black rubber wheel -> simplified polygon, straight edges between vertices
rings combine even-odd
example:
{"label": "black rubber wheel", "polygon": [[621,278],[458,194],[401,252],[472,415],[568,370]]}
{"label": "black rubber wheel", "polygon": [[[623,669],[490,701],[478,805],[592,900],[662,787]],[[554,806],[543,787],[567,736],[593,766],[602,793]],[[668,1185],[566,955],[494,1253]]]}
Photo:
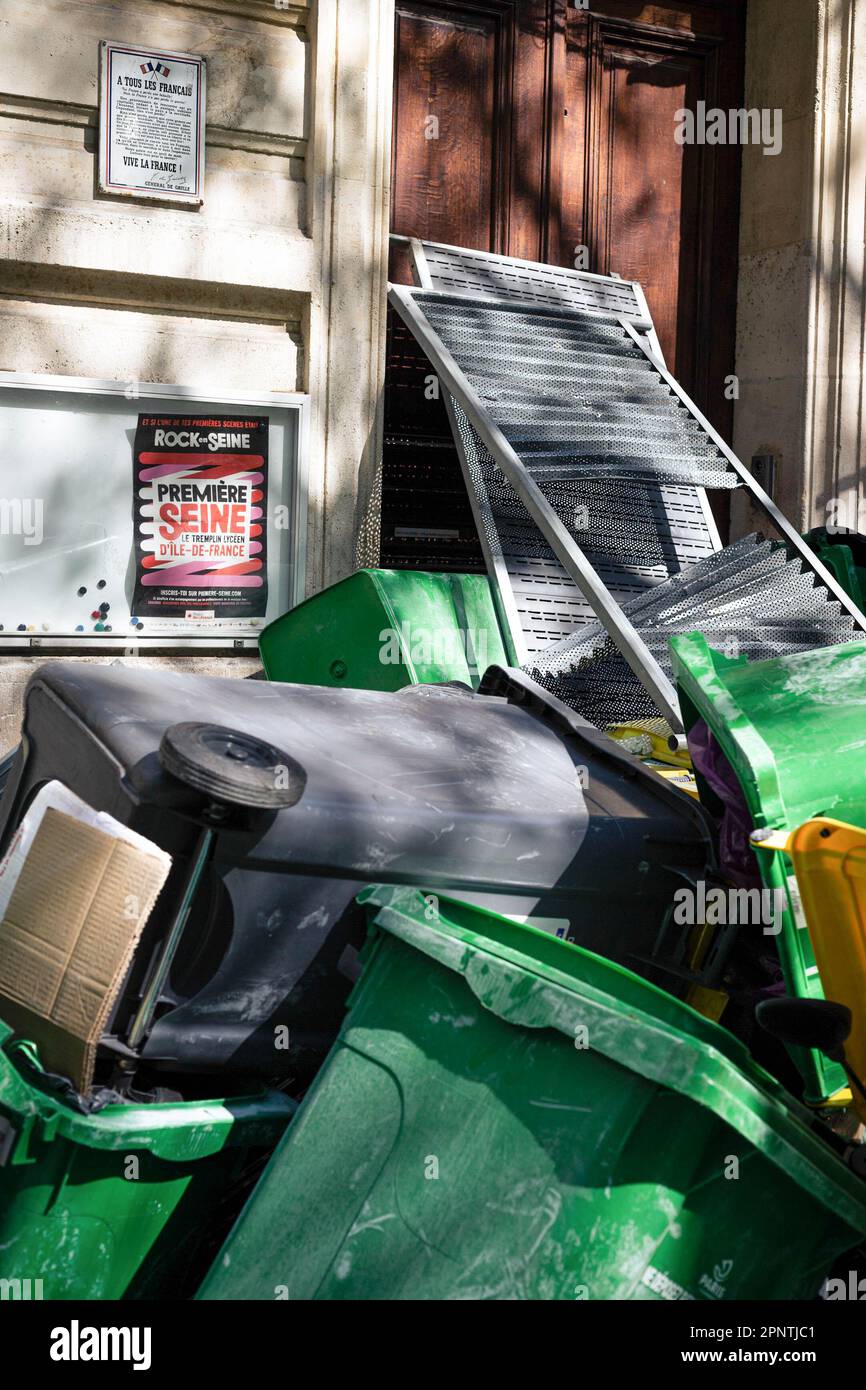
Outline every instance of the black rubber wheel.
{"label": "black rubber wheel", "polygon": [[272,745],[252,735],[230,728],[202,722],[182,722],[170,726],[162,737],[159,754],[163,768],[186,785],[207,794],[215,801],[238,806],[271,809],[291,807],[299,801],[306,784],[306,773],[297,761]]}

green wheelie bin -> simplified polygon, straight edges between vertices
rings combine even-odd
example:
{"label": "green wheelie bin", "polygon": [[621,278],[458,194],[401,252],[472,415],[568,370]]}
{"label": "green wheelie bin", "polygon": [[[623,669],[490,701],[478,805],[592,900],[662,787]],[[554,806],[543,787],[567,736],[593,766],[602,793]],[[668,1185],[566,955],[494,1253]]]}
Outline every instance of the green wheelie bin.
{"label": "green wheelie bin", "polygon": [[[744,657],[733,658],[711,648],[703,636],[696,632],[674,638],[670,646],[685,727],[690,732],[699,718],[705,722],[736,778],[755,830],[792,830],[813,817],[824,814],[866,829],[866,780],[861,752],[866,742],[866,642],[859,641],[753,662]],[[823,998],[823,989],[808,932],[793,867],[787,856],[757,847],[753,848],[762,880],[782,903],[778,936],[778,951],[788,994],[801,998]],[[819,1106],[848,1089],[844,1069],[815,1050],[790,1049],[802,1075],[806,1101]],[[709,808],[722,809],[698,770],[701,800]]]}
{"label": "green wheelie bin", "polygon": [[460,681],[476,689],[488,666],[513,664],[503,642],[488,578],[484,575],[364,569],[327,588],[271,623],[260,635],[259,648],[265,674],[270,681],[372,690],[396,691],[408,685]]}
{"label": "green wheelie bin", "polygon": [[30,1044],[10,1042],[11,1030],[0,1021],[0,1286],[3,1298],[85,1299],[180,1297],[229,1191],[251,1162],[274,1147],[296,1105],[277,1091],[261,1091],[235,1099],[131,1105],[111,1104],[91,1114],[80,1113],[42,1084]]}
{"label": "green wheelie bin", "polygon": [[733,1036],[640,978],[563,940],[443,897],[394,886],[364,890],[375,920],[341,1034],[198,1293],[204,1299],[535,1299],[550,1300],[811,1299],[837,1256],[858,1244],[866,1230],[866,1187],[810,1128],[808,1112],[757,1066]]}

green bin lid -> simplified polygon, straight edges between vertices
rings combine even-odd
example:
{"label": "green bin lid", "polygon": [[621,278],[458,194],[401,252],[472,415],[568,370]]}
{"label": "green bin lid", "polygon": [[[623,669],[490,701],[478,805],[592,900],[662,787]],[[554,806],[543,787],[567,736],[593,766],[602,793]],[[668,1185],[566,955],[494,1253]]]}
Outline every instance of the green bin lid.
{"label": "green bin lid", "polygon": [[[866,1231],[866,1187],[810,1129],[811,1115],[753,1060],[744,1046],[727,1031],[628,970],[561,939],[439,894],[436,920],[427,920],[428,898],[418,889],[381,885],[363,890],[358,899],[377,909],[373,925],[461,975],[481,1004],[507,1022],[523,1028],[551,1028],[573,1039],[587,1028],[590,1048],[622,1066],[713,1111],[769,1160],[855,1229]],[[364,989],[364,974],[355,989]]]}
{"label": "green bin lid", "polygon": [[745,657],[733,659],[711,648],[704,637],[694,632],[671,640],[672,661],[687,727],[696,715],[707,722],[738,778],[756,827],[794,828],[816,814],[824,814],[866,827],[866,784],[862,756],[866,743],[866,640],[752,662]]}

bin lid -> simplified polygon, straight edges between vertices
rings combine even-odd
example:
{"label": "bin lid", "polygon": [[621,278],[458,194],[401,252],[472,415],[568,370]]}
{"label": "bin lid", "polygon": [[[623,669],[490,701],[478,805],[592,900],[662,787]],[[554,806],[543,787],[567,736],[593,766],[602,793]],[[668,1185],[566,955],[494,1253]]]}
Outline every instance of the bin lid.
{"label": "bin lid", "polygon": [[820,814],[866,827],[866,779],[863,774],[863,752],[866,747],[866,642],[859,641],[750,663],[746,657],[730,658],[712,648],[699,633],[671,639],[674,672],[680,694],[696,714],[707,722],[738,778],[757,827],[792,828]]}
{"label": "bin lid", "polygon": [[373,925],[461,975],[480,1003],[507,1022],[525,1028],[551,1028],[573,1039],[585,1028],[591,1049],[662,1087],[677,1092],[720,1117],[759,1152],[856,1230],[866,1231],[866,1188],[810,1130],[810,1114],[752,1059],[744,1045],[718,1025],[626,969],[563,940],[439,895],[436,921],[427,920],[428,901],[420,890],[383,884],[363,890],[359,900],[377,908]]}

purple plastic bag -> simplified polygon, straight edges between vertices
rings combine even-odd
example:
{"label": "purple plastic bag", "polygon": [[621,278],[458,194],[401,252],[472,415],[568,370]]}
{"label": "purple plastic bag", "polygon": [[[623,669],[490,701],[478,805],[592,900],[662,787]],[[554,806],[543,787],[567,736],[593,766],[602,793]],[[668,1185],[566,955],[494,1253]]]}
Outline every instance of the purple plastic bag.
{"label": "purple plastic bag", "polygon": [[721,871],[739,887],[761,887],[761,879],[757,861],[749,841],[753,820],[736,776],[704,720],[698,720],[688,734],[688,747],[695,770],[699,772],[724,806],[720,827],[719,856]]}

